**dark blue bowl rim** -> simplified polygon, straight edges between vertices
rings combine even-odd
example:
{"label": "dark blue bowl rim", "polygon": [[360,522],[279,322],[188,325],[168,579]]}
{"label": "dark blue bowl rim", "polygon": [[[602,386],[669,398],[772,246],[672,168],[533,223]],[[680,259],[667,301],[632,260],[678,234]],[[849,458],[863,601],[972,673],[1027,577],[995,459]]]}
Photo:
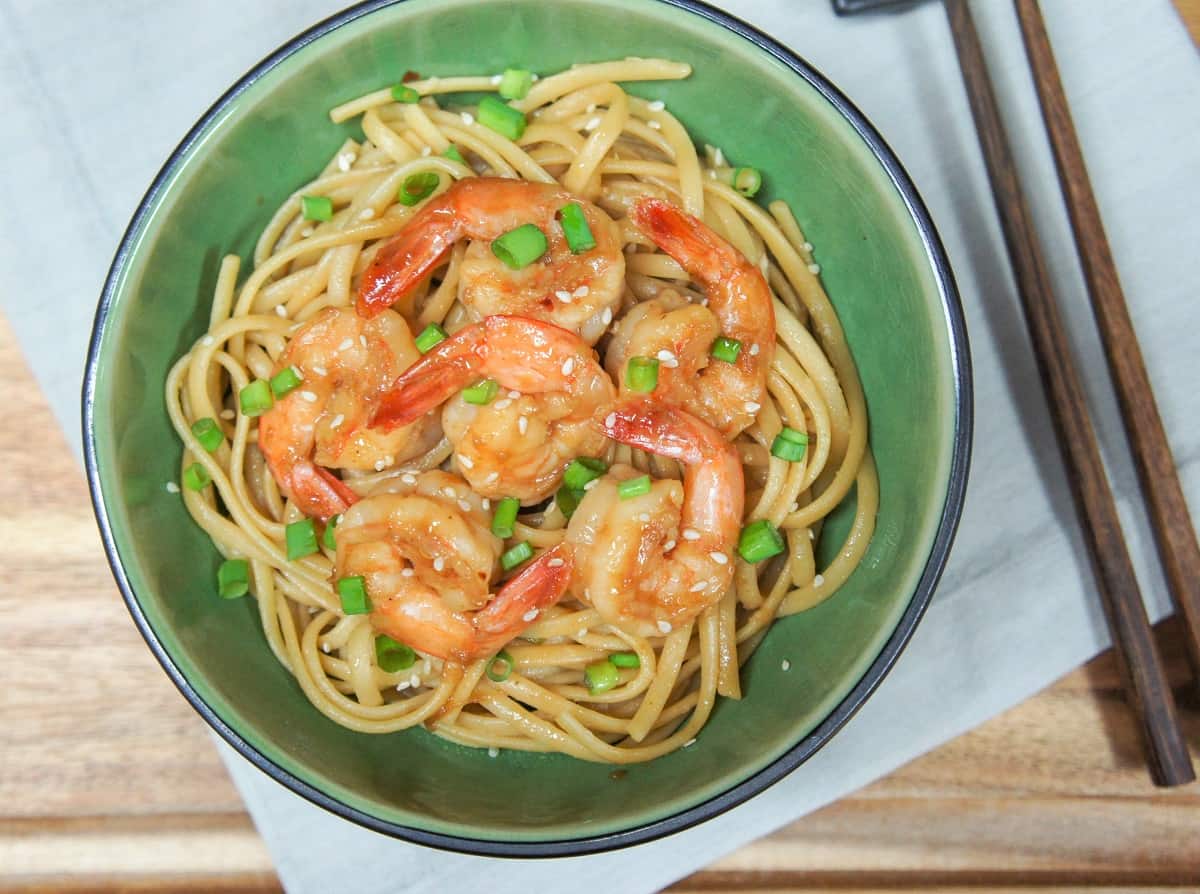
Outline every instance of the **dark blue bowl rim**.
{"label": "dark blue bowl rim", "polygon": [[117,249],[97,306],[82,389],[82,424],[86,471],[94,510],[109,564],[127,607],[145,641],[174,684],[193,707],[226,742],[268,776],[314,804],[373,831],[423,845],[468,854],[499,857],[559,857],[592,854],[640,844],[679,832],[731,809],[776,783],[813,755],[856,713],[893,666],[928,606],[944,568],[960,519],[968,476],[973,428],[972,374],[965,319],[949,260],[928,212],[908,174],[881,135],[845,95],[800,56],[756,28],[699,0],[652,0],[704,18],[751,42],[811,85],[847,120],[884,168],[912,216],[933,267],[947,323],[954,378],[956,415],[948,487],[935,539],[911,601],[881,651],[849,693],[817,727],[774,762],[723,793],[674,815],[620,832],[589,837],[529,842],[478,839],[437,833],[384,821],[333,798],[269,760],[222,720],[183,676],[155,635],[134,594],[117,551],[100,482],[94,427],[94,406],[100,344],[121,273],[129,259],[136,240],[166,184],[205,128],[248,87],[296,51],[351,21],[406,0],[366,0],[328,18],[294,38],[256,65],[209,108],[172,152],[143,197]]}

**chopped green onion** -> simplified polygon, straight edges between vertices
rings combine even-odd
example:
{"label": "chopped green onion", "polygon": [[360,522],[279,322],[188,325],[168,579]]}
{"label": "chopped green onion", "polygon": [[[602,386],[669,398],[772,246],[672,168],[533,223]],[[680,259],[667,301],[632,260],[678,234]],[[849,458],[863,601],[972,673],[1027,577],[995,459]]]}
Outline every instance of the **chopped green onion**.
{"label": "chopped green onion", "polygon": [[608,465],[603,460],[587,457],[579,457],[572,460],[566,468],[563,479],[563,485],[570,490],[583,491],[588,483],[602,476],[608,470]]}
{"label": "chopped green onion", "polygon": [[405,178],[399,190],[397,198],[401,204],[410,208],[430,196],[440,183],[440,178],[437,173],[426,171],[412,174]]}
{"label": "chopped green onion", "polygon": [[533,83],[531,71],[521,69],[509,68],[504,71],[498,89],[499,95],[505,99],[514,100],[523,99],[528,93]]}
{"label": "chopped green onion", "polygon": [[512,537],[520,503],[519,499],[512,497],[505,497],[498,502],[491,524],[492,533],[496,536],[505,539]]}
{"label": "chopped green onion", "polygon": [[486,674],[489,680],[496,682],[503,682],[508,679],[511,674],[514,667],[514,663],[511,656],[507,651],[502,649],[489,662],[486,669]]}
{"label": "chopped green onion", "polygon": [[651,480],[649,475],[642,475],[642,476],[623,481],[618,484],[618,494],[621,500],[628,499],[649,493],[651,490]]}
{"label": "chopped green onion", "polygon": [[492,379],[484,379],[462,390],[462,398],[468,403],[481,406],[489,404],[495,397],[499,389],[498,383]]}
{"label": "chopped green onion", "polygon": [[216,420],[210,417],[206,417],[196,420],[191,427],[191,431],[206,451],[213,454],[219,447],[224,439],[222,431]]}
{"label": "chopped green onion", "polygon": [[480,101],[477,112],[477,119],[480,124],[489,128],[514,141],[518,139],[523,135],[527,123],[525,114],[518,109],[508,105],[495,97],[488,96]]}
{"label": "chopped green onion", "polygon": [[184,484],[188,489],[199,492],[211,484],[211,478],[207,470],[200,463],[196,462],[186,468],[183,473],[182,478]]}
{"label": "chopped green onion", "polygon": [[366,591],[365,578],[359,575],[340,578],[337,582],[337,588],[341,601],[343,611],[346,615],[370,613],[372,607]]}
{"label": "chopped green onion", "polygon": [[391,90],[392,98],[397,102],[409,104],[413,104],[418,102],[420,98],[420,94],[413,88],[403,83],[392,85]]}
{"label": "chopped green onion", "polygon": [[636,652],[628,651],[626,652],[618,652],[610,654],[608,659],[612,664],[618,668],[640,668],[640,658]]}
{"label": "chopped green onion", "polygon": [[585,669],[585,677],[588,689],[591,694],[597,694],[614,688],[619,683],[619,669],[607,659],[587,665]]}
{"label": "chopped green onion", "polygon": [[415,338],[415,345],[422,354],[426,353],[448,337],[446,332],[439,324],[430,324]]}
{"label": "chopped green onion", "polygon": [[323,543],[326,548],[332,551],[336,549],[335,529],[342,519],[342,515],[338,514],[331,517],[326,524],[323,534]]}
{"label": "chopped green onion", "polygon": [[378,635],[375,639],[375,646],[376,662],[379,668],[388,673],[395,673],[412,667],[416,659],[416,653],[410,646],[399,642],[386,635]]}
{"label": "chopped green onion", "polygon": [[544,233],[535,224],[526,224],[506,232],[491,243],[492,252],[511,270],[520,270],[538,260],[547,250],[548,244]]}
{"label": "chopped green onion", "polygon": [[289,366],[278,373],[269,380],[271,390],[276,398],[281,398],[299,386],[303,380],[301,376],[294,366]]}
{"label": "chopped green onion", "polygon": [[313,519],[309,518],[303,519],[286,525],[285,530],[287,557],[290,562],[318,552],[318,542]]}
{"label": "chopped green onion", "polygon": [[558,490],[555,497],[556,504],[566,519],[569,519],[577,508],[585,492],[581,490],[573,490],[564,486]]}
{"label": "chopped green onion", "polygon": [[465,160],[458,148],[454,144],[450,144],[446,151],[442,153],[443,157],[448,158],[461,164],[466,164]]}
{"label": "chopped green onion", "polygon": [[730,363],[736,363],[742,347],[741,341],[722,336],[716,338],[713,342],[710,348],[710,354],[715,358]]}
{"label": "chopped green onion", "polygon": [[529,560],[533,555],[533,549],[528,541],[522,541],[507,551],[502,555],[500,560],[502,568],[506,571],[511,570]]}
{"label": "chopped green onion", "polygon": [[241,411],[245,416],[252,417],[259,416],[271,409],[274,402],[269,384],[266,380],[255,380],[241,389],[239,393],[239,402]]}
{"label": "chopped green onion", "polygon": [[737,549],[743,560],[749,563],[756,563],[769,558],[785,551],[786,545],[783,537],[768,519],[759,519],[745,526],[740,535]]}
{"label": "chopped green onion", "polygon": [[333,204],[331,198],[324,196],[306,196],[301,196],[302,210],[304,219],[316,221],[328,221],[332,219],[333,213]]}
{"label": "chopped green onion", "polygon": [[736,191],[748,198],[756,195],[762,184],[762,177],[758,170],[748,167],[738,167],[732,172],[731,184]]}
{"label": "chopped green onion", "polygon": [[804,458],[808,441],[808,434],[785,426],[773,441],[770,450],[771,454],[781,459],[791,462],[798,462]]}
{"label": "chopped green onion", "polygon": [[569,248],[573,254],[578,254],[593,249],[597,245],[581,206],[577,203],[569,203],[560,209],[560,223]]}
{"label": "chopped green onion", "polygon": [[221,598],[226,599],[233,599],[246,595],[249,589],[249,568],[247,559],[230,559],[223,562],[218,569],[218,591]]}
{"label": "chopped green onion", "polygon": [[641,356],[634,356],[628,361],[626,375],[626,384],[629,389],[637,392],[648,393],[655,390],[658,381],[659,359]]}

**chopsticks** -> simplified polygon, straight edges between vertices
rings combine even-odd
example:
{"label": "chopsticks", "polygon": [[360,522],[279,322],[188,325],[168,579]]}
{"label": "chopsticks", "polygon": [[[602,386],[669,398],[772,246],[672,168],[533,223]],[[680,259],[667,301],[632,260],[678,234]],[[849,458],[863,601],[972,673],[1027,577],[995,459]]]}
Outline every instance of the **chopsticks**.
{"label": "chopsticks", "polygon": [[[985,63],[980,42],[966,0],[945,0],[945,6],[1026,320],[1108,623],[1127,698],[1137,713],[1153,782],[1165,786],[1189,783],[1195,776],[1122,532],[1073,354],[1048,276],[1043,255],[1022,190]],[[1084,264],[1113,368],[1131,366],[1129,345],[1136,353],[1136,343],[1107,249],[1092,247],[1104,238],[1093,198],[1090,218],[1079,198],[1079,183],[1087,180],[1073,135],[1074,158],[1062,136],[1062,124],[1070,119],[1055,71],[1056,97],[1046,94],[1044,64],[1053,61],[1043,28],[1027,25],[1034,0],[1016,0],[1047,119],[1054,118],[1056,157],[1080,253]],[[1123,409],[1138,403],[1138,421],[1145,417],[1148,405],[1156,422],[1146,374],[1137,351],[1135,367],[1121,396]],[[1147,464],[1142,481],[1160,474],[1164,460],[1173,472],[1173,461],[1151,446],[1138,465]],[[1164,503],[1161,524],[1155,508],[1156,527],[1178,524],[1171,514],[1183,504],[1181,491],[1177,504]],[[1186,574],[1186,549],[1179,569]],[[1103,294],[1093,284],[1105,279]]]}
{"label": "chopsticks", "polygon": [[1096,317],[1142,489],[1161,560],[1178,616],[1182,619],[1194,683],[1200,684],[1200,549],[1114,263],[1037,0],[1013,0],[1039,98],[1092,307]]}

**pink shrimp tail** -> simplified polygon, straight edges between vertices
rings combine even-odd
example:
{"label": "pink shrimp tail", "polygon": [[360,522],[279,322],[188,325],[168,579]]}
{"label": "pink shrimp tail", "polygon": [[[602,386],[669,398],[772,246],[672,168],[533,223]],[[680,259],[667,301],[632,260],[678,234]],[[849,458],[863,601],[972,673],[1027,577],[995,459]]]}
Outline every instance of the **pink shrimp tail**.
{"label": "pink shrimp tail", "polygon": [[528,617],[531,612],[538,612],[558,602],[567,591],[573,572],[573,553],[564,543],[542,554],[533,562],[505,584],[488,605],[474,616],[477,638],[474,657],[493,654],[535,620]]}
{"label": "pink shrimp tail", "polygon": [[700,462],[714,451],[728,450],[728,443],[716,429],[687,412],[672,405],[657,403],[647,398],[624,398],[610,408],[602,423],[602,428],[607,436],[619,442],[691,465]]}
{"label": "pink shrimp tail", "polygon": [[292,497],[306,515],[326,521],[333,516],[346,511],[359,497],[343,482],[327,470],[308,462],[295,465],[287,477]]}
{"label": "pink shrimp tail", "polygon": [[636,225],[659,247],[679,263],[693,276],[706,283],[714,282],[729,272],[731,247],[701,221],[666,200],[647,197],[634,202],[630,216]]}
{"label": "pink shrimp tail", "polygon": [[382,399],[369,425],[387,432],[413,422],[448,399],[468,384],[481,364],[485,335],[484,327],[479,323],[464,328],[436,346],[399,376]]}
{"label": "pink shrimp tail", "polygon": [[365,319],[373,317],[409,296],[425,276],[435,269],[461,235],[453,213],[442,198],[431,200],[396,236],[383,245],[363,275],[357,293],[356,312]]}

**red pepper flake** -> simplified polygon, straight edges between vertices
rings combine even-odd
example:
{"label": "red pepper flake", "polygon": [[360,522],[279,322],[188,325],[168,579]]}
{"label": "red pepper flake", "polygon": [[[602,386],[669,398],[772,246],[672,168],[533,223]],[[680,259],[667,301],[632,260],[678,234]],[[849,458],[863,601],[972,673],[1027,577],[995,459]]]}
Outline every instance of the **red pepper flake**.
{"label": "red pepper flake", "polygon": [[408,83],[414,81],[420,80],[421,76],[416,72],[412,70],[407,70],[403,76],[401,83]]}

